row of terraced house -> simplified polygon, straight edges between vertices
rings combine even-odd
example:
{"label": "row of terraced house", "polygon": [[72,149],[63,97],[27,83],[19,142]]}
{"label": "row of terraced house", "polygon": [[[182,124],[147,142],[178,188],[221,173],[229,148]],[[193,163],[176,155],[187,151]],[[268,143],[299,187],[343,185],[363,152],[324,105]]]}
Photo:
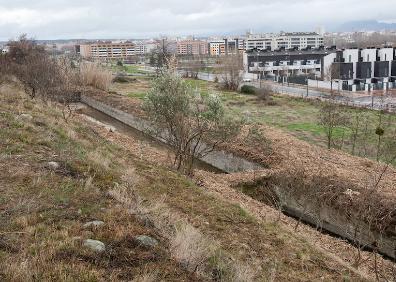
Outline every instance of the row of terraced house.
{"label": "row of terraced house", "polygon": [[247,51],[244,55],[244,64],[245,72],[256,75],[259,78],[266,78],[303,84],[310,83],[309,79],[314,80],[317,85],[321,85],[324,88],[329,88],[335,81],[340,89],[354,91],[364,91],[394,89],[396,88],[396,48],[392,47],[374,48],[362,48],[338,49],[334,47],[326,48],[323,47],[315,48],[308,47],[302,50],[295,48],[290,49],[282,48],[273,51],[269,50],[255,50]]}

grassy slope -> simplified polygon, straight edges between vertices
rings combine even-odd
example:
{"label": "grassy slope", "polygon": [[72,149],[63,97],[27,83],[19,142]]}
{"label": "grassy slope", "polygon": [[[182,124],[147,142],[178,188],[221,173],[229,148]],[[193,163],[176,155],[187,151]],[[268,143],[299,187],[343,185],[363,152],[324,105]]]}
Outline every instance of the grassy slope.
{"label": "grassy slope", "polygon": [[[195,279],[170,257],[167,241],[153,229],[145,226],[125,209],[107,196],[108,190],[122,183],[121,172],[131,167],[135,167],[140,180],[136,187],[137,192],[151,203],[161,199],[176,213],[185,218],[205,234],[219,241],[226,256],[248,262],[257,272],[257,279],[266,280],[273,278],[277,280],[309,281],[321,279],[330,280],[354,278],[343,266],[319,253],[307,243],[276,225],[259,221],[237,205],[210,196],[189,180],[165,167],[151,164],[138,158],[135,152],[126,150],[105,140],[84,122],[77,119],[66,124],[62,119],[60,112],[17,95],[12,91],[2,91],[0,107],[1,156],[0,199],[0,279],[5,280],[90,280],[130,279],[140,273],[156,268],[164,280],[191,280]],[[109,247],[103,255],[95,254],[81,247],[78,237],[102,240]],[[133,243],[132,236],[140,234],[149,234],[160,240],[160,246],[153,250],[142,249]],[[106,226],[98,230],[84,230],[81,224],[94,219],[105,220]],[[60,169],[51,172],[46,166],[47,161],[58,161],[61,165]],[[17,115],[21,113],[31,114],[32,119]]]}
{"label": "grassy slope", "polygon": [[[87,126],[78,122],[64,123],[60,112],[44,105],[20,97],[16,89],[2,90],[0,97],[0,146],[1,150],[0,177],[0,281],[88,281],[125,279],[130,280],[143,272],[156,269],[162,273],[160,277],[176,281],[182,280],[189,281],[195,279],[171,259],[165,243],[154,229],[146,227],[124,208],[119,206],[107,196],[107,191],[117,182],[121,182],[121,165],[116,161],[119,149],[100,137]],[[141,234],[151,235],[162,241],[157,249],[144,249],[136,244],[132,237]],[[81,240],[87,238],[102,240],[107,246],[107,251],[101,255],[81,247]],[[106,226],[97,230],[88,230],[81,228],[85,222],[96,219],[103,220]],[[48,161],[57,161],[61,167],[53,172],[47,166]],[[17,115],[21,113],[29,114],[33,119]]]}

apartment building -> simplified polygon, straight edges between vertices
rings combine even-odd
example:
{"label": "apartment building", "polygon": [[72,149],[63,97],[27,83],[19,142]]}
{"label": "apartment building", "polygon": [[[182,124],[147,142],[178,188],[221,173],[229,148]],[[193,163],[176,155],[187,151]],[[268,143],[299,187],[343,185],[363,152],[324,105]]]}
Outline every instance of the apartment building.
{"label": "apartment building", "polygon": [[147,54],[151,52],[157,47],[157,43],[155,42],[134,42],[135,46],[134,47],[134,54],[137,55],[143,55]]}
{"label": "apartment building", "polygon": [[217,56],[235,54],[239,53],[241,54],[244,52],[245,48],[245,40],[240,38],[234,38],[230,39],[228,38],[224,38],[226,39],[217,40],[213,40],[209,41],[208,45],[209,47],[209,55],[213,56]]}
{"label": "apartment building", "polygon": [[208,46],[207,42],[199,40],[181,40],[176,43],[177,53],[179,55],[204,55],[208,54]]}
{"label": "apartment building", "polygon": [[87,58],[103,60],[114,60],[116,59],[125,60],[133,56],[139,55],[143,55],[148,53],[156,47],[156,43],[148,43],[150,44],[142,43],[135,43],[127,41],[125,42],[99,42],[77,45],[76,46],[76,53],[81,55],[82,57]]}
{"label": "apartment building", "polygon": [[247,51],[244,55],[244,63],[245,71],[249,73],[255,73],[260,76],[265,77],[283,78],[285,77],[300,78],[306,82],[306,78],[312,78],[323,81],[336,80],[339,85],[340,89],[354,91],[366,91],[396,88],[396,48],[388,47],[383,48],[347,49],[338,50],[334,47],[330,48],[318,47],[320,48],[311,48],[309,47],[302,50],[296,48],[290,49],[280,48],[275,51],[265,50],[255,50]]}
{"label": "apartment building", "polygon": [[293,48],[302,49],[309,47],[313,48],[317,48],[324,45],[323,36],[315,32],[295,32],[287,33],[283,32],[278,34],[247,34],[245,46],[245,50],[251,50],[255,49],[262,50],[274,50],[282,48],[289,49]]}

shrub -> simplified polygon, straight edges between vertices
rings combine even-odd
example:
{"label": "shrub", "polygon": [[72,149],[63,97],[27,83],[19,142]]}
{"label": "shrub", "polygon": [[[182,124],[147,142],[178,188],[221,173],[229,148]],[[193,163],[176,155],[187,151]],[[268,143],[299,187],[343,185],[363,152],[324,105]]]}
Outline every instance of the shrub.
{"label": "shrub", "polygon": [[49,55],[42,46],[40,46],[32,39],[28,39],[26,35],[22,35],[18,40],[8,42],[9,53],[5,55],[1,56],[0,69],[1,73],[13,76],[21,82],[26,93],[32,98],[38,97],[45,100],[50,99],[60,102],[66,105],[79,98],[79,90],[80,82],[78,72],[73,68],[70,60],[66,58],[54,58]]}
{"label": "shrub", "polygon": [[272,99],[271,95],[273,94],[271,85],[265,84],[261,87],[262,88],[256,89],[256,93],[257,99],[261,101],[270,102]]}
{"label": "shrub", "polygon": [[[151,89],[145,98],[144,108],[154,128],[155,133],[163,138],[165,142],[173,148],[175,153],[174,164],[176,169],[190,175],[193,171],[193,166],[195,159],[203,157],[212,151],[217,146],[227,141],[239,132],[240,128],[240,124],[226,115],[222,101],[216,94],[202,95],[198,90],[194,91],[179,75],[167,70],[163,70],[158,78],[154,80]],[[207,141],[209,143],[203,146],[203,141]]]}
{"label": "shrub", "polygon": [[248,94],[252,94],[252,95],[256,93],[257,90],[258,89],[253,86],[249,85],[243,85],[241,88],[241,93]]}
{"label": "shrub", "polygon": [[81,63],[80,68],[81,77],[83,85],[95,87],[95,88],[107,91],[109,88],[111,84],[112,80],[112,74],[110,71],[106,70],[103,68],[98,64],[94,63],[84,62],[85,63]]}

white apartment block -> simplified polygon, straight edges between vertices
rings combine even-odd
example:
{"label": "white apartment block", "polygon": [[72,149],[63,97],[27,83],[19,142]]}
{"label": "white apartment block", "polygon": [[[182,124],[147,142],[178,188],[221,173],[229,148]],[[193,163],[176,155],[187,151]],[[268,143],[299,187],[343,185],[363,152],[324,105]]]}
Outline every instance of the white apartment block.
{"label": "white apartment block", "polygon": [[260,50],[275,50],[284,48],[285,49],[303,49],[309,47],[313,48],[317,48],[324,45],[323,36],[317,33],[313,32],[294,32],[290,33],[268,34],[259,35],[257,34],[248,34],[245,43],[245,50],[251,50],[255,49]]}

